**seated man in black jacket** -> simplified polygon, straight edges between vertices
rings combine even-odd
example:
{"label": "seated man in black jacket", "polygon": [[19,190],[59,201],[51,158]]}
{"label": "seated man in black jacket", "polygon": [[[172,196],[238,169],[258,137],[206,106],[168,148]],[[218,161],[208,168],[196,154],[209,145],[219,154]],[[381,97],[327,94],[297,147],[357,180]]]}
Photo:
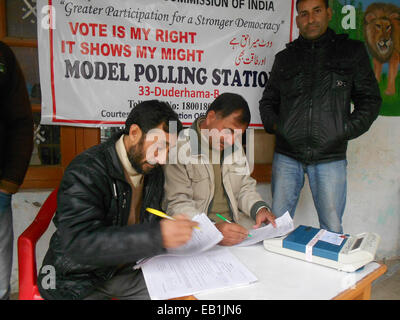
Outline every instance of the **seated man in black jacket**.
{"label": "seated man in black jacket", "polygon": [[[163,253],[165,249],[180,246],[189,240],[195,223],[182,215],[175,221],[161,220],[144,210],[148,207],[159,209],[162,197],[164,177],[160,164],[165,163],[170,148],[176,143],[177,133],[182,127],[177,115],[168,104],[156,100],[141,102],[131,112],[125,124],[125,130],[115,135],[106,142],[93,147],[78,155],[71,163],[66,170],[59,189],[57,199],[57,211],[53,220],[57,229],[51,239],[50,245],[38,277],[38,286],[43,299],[148,299],[149,297],[141,270],[133,270],[132,267],[138,259]],[[175,132],[168,126],[173,123],[178,124]]]}
{"label": "seated man in black jacket", "polygon": [[[367,131],[378,115],[381,103],[380,92],[364,44],[359,41],[349,39],[346,34],[337,34],[327,26],[333,15],[328,0],[296,0],[297,14],[296,21],[300,34],[299,38],[288,44],[286,48],[277,54],[259,106],[261,117],[265,130],[276,135],[276,142],[272,168],[272,210],[278,217],[288,211],[293,217],[301,190],[304,184],[304,176],[307,174],[321,228],[336,232],[342,232],[342,216],[345,208],[347,179],[346,170],[346,152],[348,141],[356,138]],[[351,111],[351,102],[355,104]]]}

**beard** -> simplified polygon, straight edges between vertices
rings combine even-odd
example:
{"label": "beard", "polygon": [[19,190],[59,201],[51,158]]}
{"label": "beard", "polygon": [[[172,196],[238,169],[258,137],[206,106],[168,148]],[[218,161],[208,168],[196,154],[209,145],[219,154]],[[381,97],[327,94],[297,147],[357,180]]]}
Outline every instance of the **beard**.
{"label": "beard", "polygon": [[[152,165],[145,160],[145,153],[143,149],[144,140],[143,136],[136,146],[131,146],[127,153],[128,159],[130,162],[133,168],[137,173],[142,174],[148,174],[152,172],[152,171],[160,166],[161,165],[157,164]],[[150,166],[149,168],[145,168],[146,165]]]}

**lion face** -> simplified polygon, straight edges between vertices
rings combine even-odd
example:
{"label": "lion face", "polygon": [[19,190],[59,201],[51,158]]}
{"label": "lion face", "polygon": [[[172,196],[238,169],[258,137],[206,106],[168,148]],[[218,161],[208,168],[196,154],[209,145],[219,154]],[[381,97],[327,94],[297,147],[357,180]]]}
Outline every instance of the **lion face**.
{"label": "lion face", "polygon": [[378,52],[383,56],[385,56],[390,55],[393,49],[393,42],[391,38],[391,32],[392,28],[391,23],[389,20],[385,19],[376,19],[373,23],[373,28],[375,29],[374,34],[374,45],[375,45]]}
{"label": "lion face", "polygon": [[364,35],[370,52],[374,58],[382,63],[388,62],[394,50],[396,50],[397,44],[396,39],[398,31],[393,26],[393,22],[397,28],[398,21],[400,9],[396,6],[392,4],[374,3],[369,5],[365,13],[364,20]]}

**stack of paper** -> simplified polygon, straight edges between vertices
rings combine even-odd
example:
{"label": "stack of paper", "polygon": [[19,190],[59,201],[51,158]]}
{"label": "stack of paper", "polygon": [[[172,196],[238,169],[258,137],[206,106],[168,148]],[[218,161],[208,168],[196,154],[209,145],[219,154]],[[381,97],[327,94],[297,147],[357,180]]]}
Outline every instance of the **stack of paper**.
{"label": "stack of paper", "polygon": [[250,284],[258,280],[227,248],[217,247],[213,249],[194,256],[166,256],[151,260],[142,265],[142,270],[151,299],[166,299],[185,296],[216,289]]}

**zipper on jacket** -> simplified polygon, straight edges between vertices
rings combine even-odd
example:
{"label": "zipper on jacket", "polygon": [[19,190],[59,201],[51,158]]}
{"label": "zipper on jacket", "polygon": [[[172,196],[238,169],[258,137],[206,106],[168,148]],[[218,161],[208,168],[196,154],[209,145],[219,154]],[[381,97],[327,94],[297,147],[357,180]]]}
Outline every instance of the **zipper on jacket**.
{"label": "zipper on jacket", "polygon": [[232,211],[231,201],[226,191],[224,183],[223,167],[223,165],[221,162],[221,180],[223,188],[224,193],[227,199],[228,206],[230,213],[231,218],[233,222],[236,222],[234,218],[233,209]]}
{"label": "zipper on jacket", "polygon": [[116,187],[116,183],[114,181],[113,183],[113,193],[114,199],[118,199],[117,191]]}
{"label": "zipper on jacket", "polygon": [[[121,222],[123,226],[127,225],[130,213],[130,204],[132,189],[131,192],[127,191],[126,191],[123,192],[122,207],[123,212],[120,216],[121,218]],[[129,195],[129,197],[126,196]],[[130,189],[130,186],[129,187]]]}
{"label": "zipper on jacket", "polygon": [[116,181],[113,181],[112,185],[113,197],[115,199],[117,212],[116,217],[115,224],[118,225],[120,224],[120,207],[119,203],[118,194],[117,190]]}
{"label": "zipper on jacket", "polygon": [[308,119],[309,124],[308,127],[308,134],[307,132],[308,137],[307,154],[306,159],[309,160],[310,160],[312,156],[311,143],[312,142],[311,135],[312,117],[312,113],[313,107],[312,96],[311,99],[309,106]]}
{"label": "zipper on jacket", "polygon": [[[130,200],[127,199],[127,194],[129,194],[129,191],[124,191],[121,193],[121,197],[118,197],[117,187],[117,183],[113,180],[113,196],[116,200],[117,206],[117,210],[116,225],[120,225],[124,224],[128,221],[130,205]],[[128,207],[128,213],[127,211],[126,213],[127,209]]]}
{"label": "zipper on jacket", "polygon": [[[213,193],[212,195],[210,191],[210,194],[208,198],[208,204],[206,208],[208,215],[209,210],[214,198],[215,188],[215,181],[213,181],[214,187]],[[214,175],[214,171],[212,175],[211,174],[211,170],[212,166],[210,165],[205,164],[206,169],[208,173],[210,180],[213,180]],[[222,171],[222,168],[221,169]]]}
{"label": "zipper on jacket", "polygon": [[311,47],[312,52],[311,73],[311,86],[310,90],[311,94],[309,106],[308,119],[308,125],[307,129],[308,129],[307,135],[308,141],[306,157],[307,160],[311,160],[312,156],[312,148],[311,150],[312,139],[311,135],[312,131],[311,129],[312,125],[312,121],[313,101],[313,94],[314,84],[315,64],[315,44],[313,41]]}

